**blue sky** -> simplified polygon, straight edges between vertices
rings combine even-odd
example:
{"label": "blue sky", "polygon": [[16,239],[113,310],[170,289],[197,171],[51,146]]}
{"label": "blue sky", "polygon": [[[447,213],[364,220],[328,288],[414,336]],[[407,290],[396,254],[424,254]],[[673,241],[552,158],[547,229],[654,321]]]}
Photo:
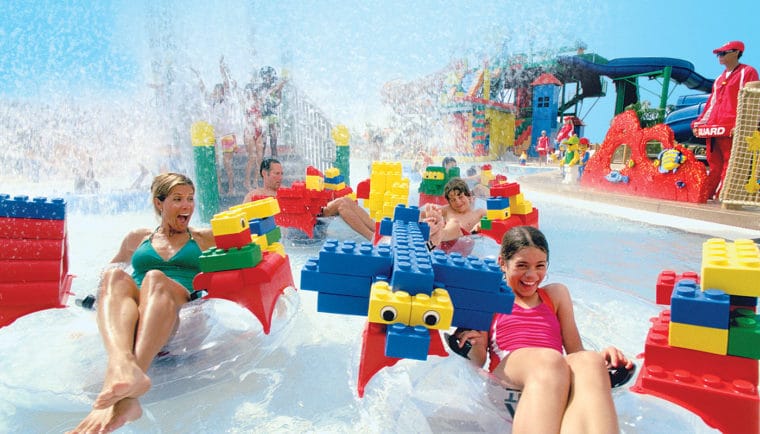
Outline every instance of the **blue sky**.
{"label": "blue sky", "polygon": [[[511,53],[557,48],[581,39],[589,49],[609,59],[623,57],[675,57],[693,62],[697,72],[712,79],[722,70],[711,50],[728,40],[741,39],[748,46],[743,61],[760,68],[760,33],[752,19],[755,2],[747,0],[726,2],[731,7],[701,6],[697,1],[544,1],[467,2],[463,1],[369,1],[357,2],[290,0],[276,2],[235,0],[223,2],[187,1],[42,1],[13,2],[5,0],[0,6],[0,96],[43,98],[51,95],[109,94],[129,98],[151,90],[148,85],[156,80],[150,64],[157,59],[175,64],[180,79],[192,80],[191,67],[198,69],[208,85],[219,79],[218,60],[224,54],[236,79],[243,82],[264,63],[287,68],[293,78],[333,120],[354,126],[379,118],[381,85],[392,80],[413,80],[439,70],[455,59],[465,57],[474,62],[505,51]],[[612,91],[603,101],[583,105],[588,137],[600,142],[613,111]],[[686,89],[677,89],[675,93],[694,93]]]}

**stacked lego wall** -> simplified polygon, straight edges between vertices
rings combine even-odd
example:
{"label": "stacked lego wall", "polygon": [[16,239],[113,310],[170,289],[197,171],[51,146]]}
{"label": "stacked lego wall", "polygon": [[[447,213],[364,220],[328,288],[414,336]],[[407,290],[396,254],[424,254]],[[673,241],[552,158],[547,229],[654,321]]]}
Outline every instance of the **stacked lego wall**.
{"label": "stacked lego wall", "polygon": [[0,327],[10,324],[17,318],[32,312],[52,308],[65,307],[73,277],[68,272],[68,260],[65,213],[65,203],[63,199],[31,198],[27,196],[18,196],[0,195]]}

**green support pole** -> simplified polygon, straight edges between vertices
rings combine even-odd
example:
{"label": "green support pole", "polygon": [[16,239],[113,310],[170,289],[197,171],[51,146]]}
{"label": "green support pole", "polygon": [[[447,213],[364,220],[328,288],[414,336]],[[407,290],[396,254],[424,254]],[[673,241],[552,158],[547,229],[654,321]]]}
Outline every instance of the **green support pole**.
{"label": "green support pole", "polygon": [[191,139],[193,147],[195,167],[196,198],[199,205],[201,221],[209,223],[212,217],[218,212],[220,200],[219,196],[216,166],[215,143],[214,131],[213,126],[203,121],[197,121],[191,127]]}
{"label": "green support pole", "polygon": [[662,123],[664,120],[664,116],[667,105],[667,101],[669,90],[669,83],[671,78],[672,68],[671,66],[666,66],[663,71],[663,81],[661,97],[658,115],[658,123]]}

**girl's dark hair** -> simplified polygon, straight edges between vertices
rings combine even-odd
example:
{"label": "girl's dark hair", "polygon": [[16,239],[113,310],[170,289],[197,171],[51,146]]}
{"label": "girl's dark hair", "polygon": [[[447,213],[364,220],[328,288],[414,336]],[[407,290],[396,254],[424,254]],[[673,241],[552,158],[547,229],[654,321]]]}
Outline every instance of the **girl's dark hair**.
{"label": "girl's dark hair", "polygon": [[525,247],[535,247],[545,252],[547,257],[547,262],[549,259],[549,250],[548,243],[543,233],[539,230],[530,226],[516,226],[507,231],[502,239],[500,255],[505,262],[510,259],[521,249]]}

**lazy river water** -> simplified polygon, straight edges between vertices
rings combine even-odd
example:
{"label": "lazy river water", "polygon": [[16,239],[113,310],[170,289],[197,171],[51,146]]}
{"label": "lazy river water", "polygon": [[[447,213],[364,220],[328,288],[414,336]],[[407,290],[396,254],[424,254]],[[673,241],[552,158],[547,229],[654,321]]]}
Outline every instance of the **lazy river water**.
{"label": "lazy river water", "polygon": [[[406,360],[382,371],[369,381],[364,399],[355,393],[363,319],[316,312],[316,293],[301,291],[291,294],[282,307],[289,320],[269,336],[263,336],[253,315],[231,303],[219,300],[207,301],[204,343],[205,356],[159,371],[167,378],[143,398],[144,417],[124,428],[122,432],[452,432],[490,432],[508,430],[505,409],[489,398],[485,381],[459,357],[432,357],[426,362]],[[715,235],[731,239],[754,237],[751,231],[632,211],[604,205],[567,201],[560,197],[526,191],[526,196],[540,211],[540,223],[550,242],[551,258],[548,280],[565,282],[572,290],[580,329],[586,343],[597,348],[611,342],[630,355],[641,353],[650,318],[661,309],[653,303],[656,277],[662,269],[699,270],[702,242]],[[61,432],[74,426],[87,412],[104,368],[104,355],[92,314],[74,305],[72,295],[69,308],[32,314],[0,330],[4,366],[0,378],[0,430],[7,432]],[[70,213],[68,217],[71,269],[76,276],[73,289],[78,298],[94,291],[100,270],[115,250],[123,234],[134,226],[153,224],[153,216],[148,211],[106,215]],[[623,432],[713,432],[698,417],[666,401],[630,392],[626,387],[614,392]],[[317,254],[320,244],[298,246],[285,241],[297,287],[304,260]],[[328,228],[328,237],[360,239],[344,223],[335,219]],[[486,239],[478,241],[477,255],[496,255],[496,244]],[[366,162],[352,164],[352,172],[360,177]],[[699,226],[701,234],[679,229]],[[655,218],[660,225],[646,224]]]}

